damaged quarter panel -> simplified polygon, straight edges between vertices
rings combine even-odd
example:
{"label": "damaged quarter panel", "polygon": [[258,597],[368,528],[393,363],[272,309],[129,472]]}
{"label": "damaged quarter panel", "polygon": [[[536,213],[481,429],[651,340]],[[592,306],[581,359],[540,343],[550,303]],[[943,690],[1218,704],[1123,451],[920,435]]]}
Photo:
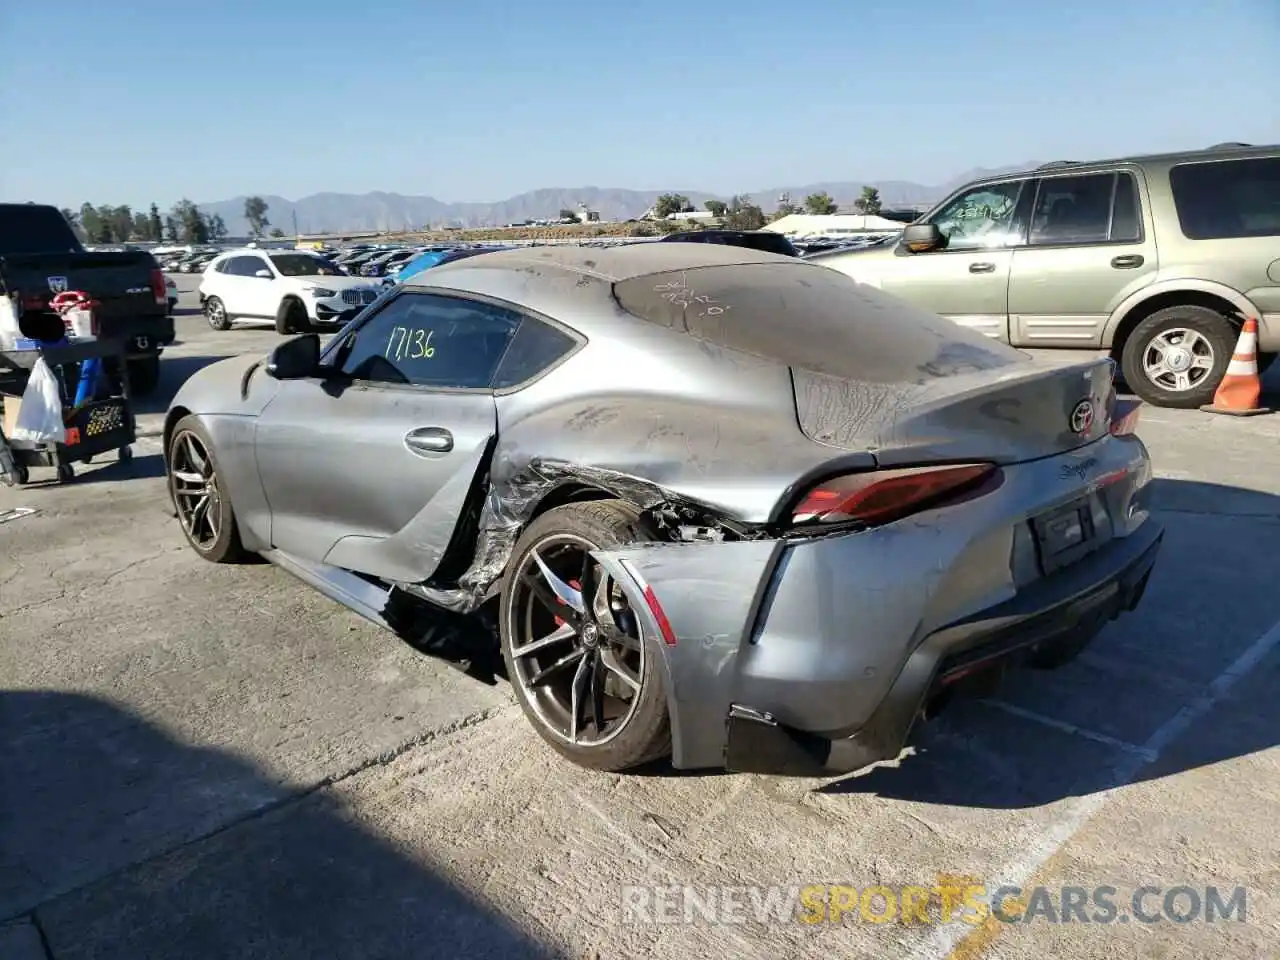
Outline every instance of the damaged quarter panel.
{"label": "damaged quarter panel", "polygon": [[646,637],[663,636],[646,591],[666,616],[675,644],[654,643],[667,662],[671,680],[675,763],[690,769],[724,764],[725,722],[731,703],[770,713],[788,726],[825,736],[848,737],[867,723],[918,644],[932,633],[1010,599],[1040,578],[1028,518],[1088,493],[1099,550],[1146,527],[1149,462],[1140,440],[1106,438],[1080,452],[1078,468],[1056,457],[1006,468],[1002,494],[926,511],[879,528],[814,537],[714,543],[655,543],[599,552],[595,556],[627,591],[632,607],[646,613]]}

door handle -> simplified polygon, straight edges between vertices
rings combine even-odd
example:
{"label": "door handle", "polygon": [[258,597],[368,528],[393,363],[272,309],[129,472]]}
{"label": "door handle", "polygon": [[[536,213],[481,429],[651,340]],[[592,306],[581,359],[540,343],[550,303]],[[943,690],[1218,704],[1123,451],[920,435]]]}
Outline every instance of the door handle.
{"label": "door handle", "polygon": [[1123,255],[1113,258],[1110,262],[1112,267],[1118,269],[1130,269],[1140,267],[1144,262],[1143,256],[1139,255]]}
{"label": "door handle", "polygon": [[404,443],[411,452],[418,454],[436,454],[450,452],[453,448],[453,438],[450,432],[444,428],[434,427],[417,428],[404,436]]}
{"label": "door handle", "polygon": [[995,264],[988,262],[976,262],[969,265],[969,273],[980,274],[991,273],[995,271]]}

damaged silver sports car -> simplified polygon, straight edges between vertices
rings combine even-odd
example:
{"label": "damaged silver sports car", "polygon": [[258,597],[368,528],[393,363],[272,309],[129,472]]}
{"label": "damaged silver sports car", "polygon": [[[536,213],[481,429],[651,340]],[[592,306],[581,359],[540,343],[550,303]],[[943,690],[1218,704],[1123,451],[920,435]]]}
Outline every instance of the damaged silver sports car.
{"label": "damaged silver sports car", "polygon": [[849,771],[898,754],[918,720],[959,687],[997,675],[1010,663],[1052,668],[1074,658],[1108,621],[1137,605],[1164,535],[1148,509],[1150,458],[1134,431],[1137,407],[1116,397],[1109,360],[1050,366],[813,263],[730,246],[661,243],[608,248],[541,248],[496,252],[438,267],[383,296],[323,347],[315,334],[286,340],[267,358],[226,359],[195,374],[175,396],[164,426],[168,486],[190,545],[212,562],[259,554],[372,621],[403,634],[454,618],[492,617],[505,672],[530,722],[555,749],[583,766],[620,771],[669,754],[675,767],[816,775]]}

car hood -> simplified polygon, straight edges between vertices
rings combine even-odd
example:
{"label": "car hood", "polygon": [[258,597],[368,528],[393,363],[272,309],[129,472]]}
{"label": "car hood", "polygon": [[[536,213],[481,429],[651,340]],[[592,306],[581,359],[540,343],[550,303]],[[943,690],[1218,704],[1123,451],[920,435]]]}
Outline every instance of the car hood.
{"label": "car hood", "polygon": [[217,415],[256,416],[275,395],[279,382],[265,374],[266,356],[245,355],[227,358],[204,367],[189,377],[181,386],[170,405],[170,413],[179,409],[201,416]]}

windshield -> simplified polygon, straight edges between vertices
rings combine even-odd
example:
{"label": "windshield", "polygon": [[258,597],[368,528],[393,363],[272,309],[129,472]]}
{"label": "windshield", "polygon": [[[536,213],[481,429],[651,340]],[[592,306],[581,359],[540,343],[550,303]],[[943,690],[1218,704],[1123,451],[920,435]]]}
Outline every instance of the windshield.
{"label": "windshield", "polygon": [[342,272],[339,268],[316,256],[305,254],[284,254],[271,256],[271,260],[280,274],[284,276],[341,276]]}

